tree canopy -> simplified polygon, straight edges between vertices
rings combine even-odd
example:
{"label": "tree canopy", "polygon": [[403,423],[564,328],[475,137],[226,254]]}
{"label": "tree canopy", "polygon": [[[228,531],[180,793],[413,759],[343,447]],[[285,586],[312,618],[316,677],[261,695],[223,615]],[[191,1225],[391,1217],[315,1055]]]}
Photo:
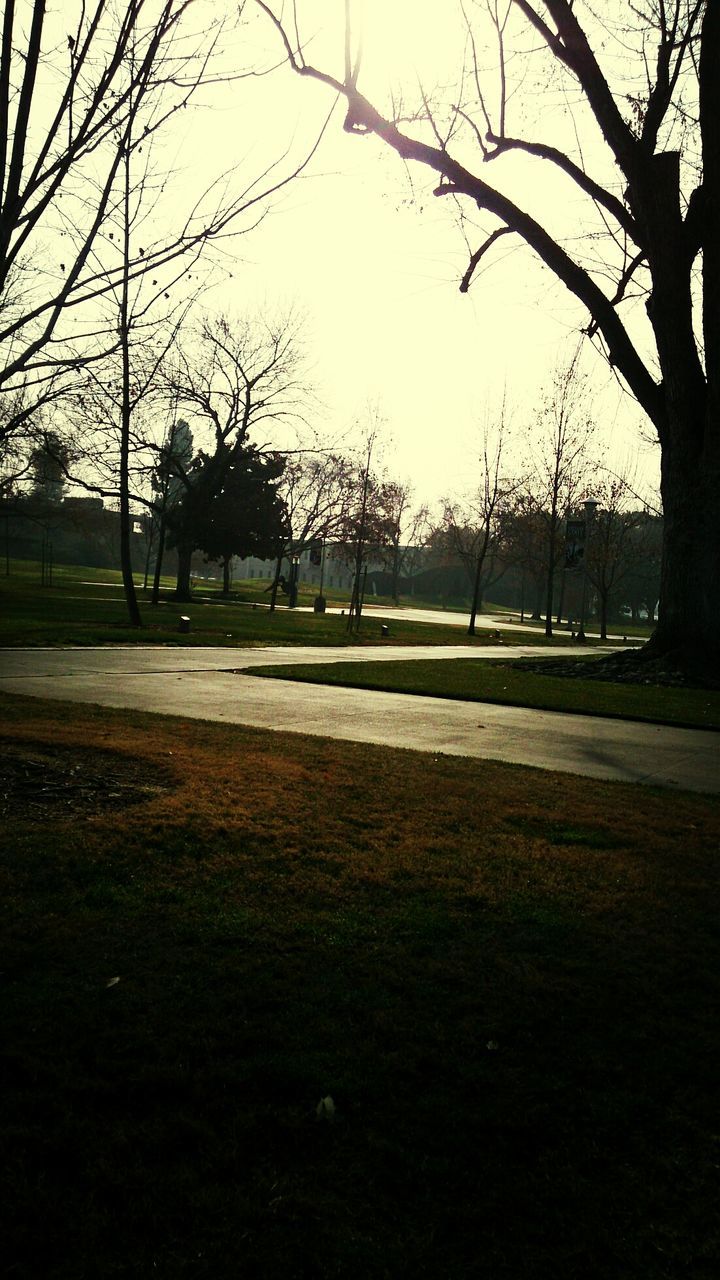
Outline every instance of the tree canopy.
{"label": "tree canopy", "polygon": [[[200,467],[197,481],[169,516],[171,536],[179,535],[186,541],[191,541],[211,559],[227,564],[233,556],[271,558],[285,533],[287,520],[285,505],[277,489],[284,469],[284,459],[278,454],[261,454],[252,445],[235,450],[227,462],[221,488],[216,491],[207,467]],[[202,482],[204,474],[209,474],[207,483]]]}

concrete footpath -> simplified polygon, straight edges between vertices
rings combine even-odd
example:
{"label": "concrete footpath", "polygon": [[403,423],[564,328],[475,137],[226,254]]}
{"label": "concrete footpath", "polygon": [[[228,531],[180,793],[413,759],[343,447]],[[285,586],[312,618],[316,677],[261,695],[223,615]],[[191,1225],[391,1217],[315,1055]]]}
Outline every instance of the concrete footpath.
{"label": "concrete footpath", "polygon": [[[588,776],[720,794],[720,735],[711,732],[491,705],[261,679],[243,673],[254,666],[287,663],[390,660],[417,658],[492,657],[538,655],[537,647],[516,646],[499,653],[497,647],[320,648],[192,649],[133,648],[0,650],[0,688],[7,692],[366,742],[427,752],[486,758]],[[564,647],[556,652],[568,656],[574,650]]]}

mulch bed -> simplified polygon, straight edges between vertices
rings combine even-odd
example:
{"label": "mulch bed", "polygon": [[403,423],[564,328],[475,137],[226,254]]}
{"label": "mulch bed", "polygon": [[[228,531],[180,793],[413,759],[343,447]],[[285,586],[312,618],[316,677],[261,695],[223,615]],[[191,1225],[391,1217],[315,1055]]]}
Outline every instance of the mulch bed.
{"label": "mulch bed", "polygon": [[552,659],[521,658],[509,664],[515,669],[544,675],[650,686],[686,688],[718,688],[718,682],[682,669],[666,657],[655,659],[637,657],[630,651],[623,651],[592,662],[582,658]]}
{"label": "mulch bed", "polygon": [[169,776],[147,778],[147,760],[138,761],[120,753],[92,748],[0,739],[0,817],[7,818],[22,813],[40,818],[48,815],[73,814],[91,815],[140,803],[168,790],[172,785]]}

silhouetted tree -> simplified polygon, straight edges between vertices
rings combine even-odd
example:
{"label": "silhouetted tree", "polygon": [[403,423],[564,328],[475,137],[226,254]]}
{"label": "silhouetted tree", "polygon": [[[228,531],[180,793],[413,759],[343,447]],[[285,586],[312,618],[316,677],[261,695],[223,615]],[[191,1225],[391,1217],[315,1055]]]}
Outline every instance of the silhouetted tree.
{"label": "silhouetted tree", "polygon": [[[180,476],[183,492],[180,505],[189,518],[188,529],[195,526],[198,513],[222,491],[229,471],[250,444],[262,452],[266,442],[257,440],[260,433],[287,431],[303,420],[309,397],[300,332],[302,323],[295,315],[289,314],[272,317],[267,315],[234,319],[226,317],[205,318],[197,330],[190,332],[175,354],[176,366],[167,383],[168,398],[191,422],[198,453],[189,468]],[[186,536],[176,521],[173,536],[178,555],[177,599],[190,599],[190,569],[194,537]]]}
{"label": "silhouetted tree", "polygon": [[[0,39],[0,389],[8,409],[0,418],[0,466],[6,474],[22,472],[35,411],[72,391],[86,372],[105,361],[101,380],[119,384],[115,402],[117,438],[115,475],[90,485],[91,492],[118,500],[121,526],[120,551],[125,593],[132,625],[141,623],[130,565],[133,490],[130,478],[136,371],[131,349],[155,299],[166,299],[208,242],[233,227],[235,233],[257,222],[271,195],[288,182],[303,165],[281,174],[277,165],[263,163],[263,174],[236,182],[234,169],[225,165],[221,188],[214,178],[169,190],[174,174],[161,175],[151,160],[154,141],[162,139],[186,110],[202,86],[242,77],[242,69],[228,61],[234,34],[242,28],[244,6],[218,5],[212,0],[127,0],[123,3],[71,0],[60,6],[48,6],[45,0],[6,0]],[[85,449],[88,459],[101,453],[95,437]],[[107,379],[108,357],[117,359],[115,375]]]}
{"label": "silhouetted tree", "polygon": [[332,452],[301,452],[287,457],[280,487],[287,514],[284,536],[279,539],[275,551],[276,563],[271,596],[271,610],[275,608],[283,561],[289,555],[300,555],[311,543],[322,542],[342,535],[348,521],[352,502],[354,473],[352,464],[346,456]]}
{"label": "silhouetted tree", "polygon": [[414,508],[412,485],[408,482],[384,480],[380,487],[378,502],[383,534],[383,544],[378,548],[380,561],[387,566],[391,575],[391,594],[395,603],[399,605],[399,585],[401,576],[411,574],[417,565],[419,552],[426,542],[430,532],[430,522],[427,505]]}
{"label": "silhouetted tree", "polygon": [[185,490],[184,479],[187,475],[193,459],[193,437],[188,423],[182,418],[172,422],[159,454],[158,462],[151,475],[153,498],[151,509],[151,525],[148,552],[148,558],[155,540],[155,565],[151,601],[153,605],[158,604],[168,516],[180,500]]}
{"label": "silhouetted tree", "polygon": [[[418,112],[380,110],[359,91],[360,55],[348,22],[337,53],[342,77],[309,64],[303,52],[297,8],[292,29],[284,27],[270,5],[256,0],[280,34],[289,63],[301,76],[318,81],[347,100],[346,128],[354,134],[375,135],[408,162],[427,167],[436,174],[435,194],[488,216],[460,287],[469,289],[474,270],[501,235],[517,235],[576,298],[588,317],[585,332],[600,345],[615,373],[654,426],[661,446],[661,484],[664,514],[661,598],[658,625],[645,652],[714,666],[720,656],[720,429],[720,6],[716,0],[641,0],[631,5],[580,5],[571,0],[510,0],[501,13],[493,4],[461,7],[467,26],[466,57],[459,83],[448,92],[445,106],[432,106],[426,93]],[[574,216],[548,223],[531,200],[541,181],[526,183],[527,201],[519,204],[517,182],[502,190],[503,160],[524,155],[557,186],[556,211],[566,191]],[[554,110],[544,112],[547,90],[533,102],[533,92],[552,76]],[[489,61],[496,66],[496,86],[487,87],[485,69]],[[625,320],[633,294],[646,302]],[[499,179],[496,186],[487,181],[490,164]]]}
{"label": "silhouetted tree", "polygon": [[465,568],[471,589],[471,601],[468,635],[475,636],[477,614],[481,612],[484,592],[502,577],[509,564],[503,553],[510,526],[508,522],[513,495],[519,483],[504,475],[501,470],[505,440],[504,413],[499,426],[493,434],[486,426],[480,459],[481,477],[478,488],[462,502],[445,500],[442,530],[448,546],[455,552]]}
{"label": "silhouetted tree", "polygon": [[627,576],[631,573],[636,557],[642,556],[643,549],[640,532],[647,529],[643,513],[628,506],[629,491],[621,478],[594,485],[594,494],[599,504],[589,524],[585,550],[585,572],[597,596],[601,640],[606,640],[610,605],[612,599],[622,587]]}
{"label": "silhouetted tree", "polygon": [[284,458],[276,453],[261,454],[252,446],[227,449],[228,456],[221,465],[223,479],[219,488],[213,473],[219,458],[208,459],[198,470],[195,483],[189,487],[177,505],[167,514],[171,539],[178,544],[202,550],[210,560],[218,560],[223,566],[223,593],[230,591],[230,568],[232,557],[253,555],[264,558],[272,556],[279,541],[287,532],[287,514],[284,502],[277,489],[283,472]]}
{"label": "silhouetted tree", "polygon": [[556,371],[551,388],[546,395],[531,435],[532,445],[526,468],[524,487],[527,504],[534,506],[538,524],[544,529],[545,581],[545,634],[549,639],[553,634],[553,609],[556,571],[564,555],[563,531],[565,519],[588,481],[589,462],[588,449],[594,430],[594,424],[588,413],[585,383],[577,369],[577,355],[568,365]]}

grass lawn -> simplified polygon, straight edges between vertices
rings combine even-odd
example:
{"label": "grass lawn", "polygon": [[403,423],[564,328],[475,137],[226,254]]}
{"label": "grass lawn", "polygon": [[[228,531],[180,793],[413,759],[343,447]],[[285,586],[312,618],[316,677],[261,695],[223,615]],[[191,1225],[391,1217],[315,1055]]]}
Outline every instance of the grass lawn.
{"label": "grass lawn", "polygon": [[413,661],[312,664],[255,667],[248,673],[257,676],[473,701],[478,701],[708,728],[720,729],[720,693],[706,690],[634,685],[545,675],[515,669],[495,660],[461,658],[438,661],[431,659]]}
{"label": "grass lawn", "polygon": [[[159,1280],[316,1277],[529,1280],[663,1280],[714,1276],[720,1242],[717,1215],[718,936],[716,906],[720,808],[718,801],[481,762],[2,696],[3,1035],[0,1044],[5,1274],[67,1280],[152,1276]],[[331,1096],[335,1117],[316,1109]]]}
{"label": "grass lawn", "polygon": [[[381,644],[493,644],[496,637],[480,632],[473,643],[460,626],[393,620],[390,637],[382,640],[379,619],[367,617],[362,620],[360,634],[347,635],[347,619],[338,615],[298,613],[282,608],[270,614],[262,583],[246,583],[225,603],[214,587],[209,595],[201,584],[191,605],[176,602],[168,589],[161,603],[154,608],[140,589],[139,602],[144,625],[137,631],[129,626],[119,573],[75,566],[55,566],[52,587],[40,587],[37,565],[14,561],[11,576],[0,579],[0,646],[94,645],[131,643],[234,647],[252,644]],[[191,633],[182,636],[178,630],[179,617],[184,614],[191,618]],[[523,643],[547,644],[544,637],[532,631],[520,637]],[[300,604],[312,605],[313,594],[307,592],[300,597]],[[510,643],[514,633],[498,632]],[[567,643],[570,637],[563,635],[558,642]]]}

